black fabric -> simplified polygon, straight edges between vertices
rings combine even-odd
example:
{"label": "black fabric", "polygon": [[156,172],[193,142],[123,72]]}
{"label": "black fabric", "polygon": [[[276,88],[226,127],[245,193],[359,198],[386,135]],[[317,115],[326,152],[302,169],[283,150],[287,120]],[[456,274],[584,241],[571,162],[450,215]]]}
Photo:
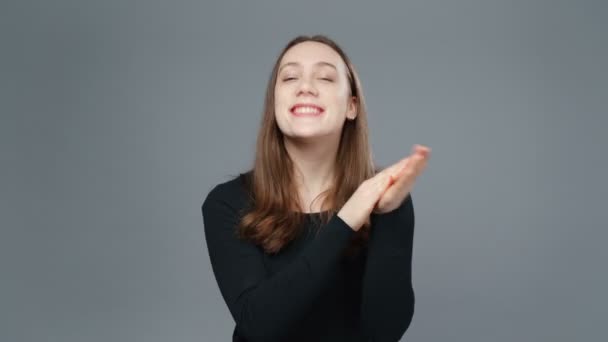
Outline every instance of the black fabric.
{"label": "black fabric", "polygon": [[[246,173],[213,187],[203,202],[202,209],[205,236],[212,268],[222,296],[235,322],[232,341],[247,342],[266,341],[399,341],[409,326],[414,312],[414,292],[412,287],[411,272],[414,223],[414,212],[411,195],[407,197],[398,209],[386,214],[372,214],[370,239],[365,249],[355,258],[342,257],[342,252],[355,232],[337,214],[323,227],[316,225],[318,213],[306,214],[305,226],[300,236],[275,256],[267,254],[251,242],[237,239],[236,226],[245,208],[250,204],[244,181]],[[313,234],[319,228],[319,234]]]}

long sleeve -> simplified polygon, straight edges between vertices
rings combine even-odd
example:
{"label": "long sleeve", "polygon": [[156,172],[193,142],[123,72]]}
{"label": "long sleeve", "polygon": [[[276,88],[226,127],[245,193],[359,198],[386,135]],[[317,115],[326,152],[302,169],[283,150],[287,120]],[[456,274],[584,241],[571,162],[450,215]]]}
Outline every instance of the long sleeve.
{"label": "long sleeve", "polygon": [[202,205],[205,237],[213,271],[221,293],[235,322],[239,333],[249,341],[278,341],[287,334],[294,323],[298,322],[310,307],[313,301],[331,281],[331,276],[339,266],[340,253],[347,244],[354,231],[341,219],[336,215],[324,226],[316,239],[291,263],[272,276],[268,275],[264,266],[262,250],[250,242],[237,239],[236,232],[239,217],[238,213],[240,197],[220,186],[215,187],[209,194]]}
{"label": "long sleeve", "polygon": [[392,342],[399,341],[409,326],[413,317],[415,300],[412,284],[412,256],[414,229],[414,211],[411,195],[408,195],[399,208],[388,213],[371,215],[372,228],[368,248],[368,252],[363,279],[361,305],[361,322],[362,328],[368,340],[384,342],[388,341]]}

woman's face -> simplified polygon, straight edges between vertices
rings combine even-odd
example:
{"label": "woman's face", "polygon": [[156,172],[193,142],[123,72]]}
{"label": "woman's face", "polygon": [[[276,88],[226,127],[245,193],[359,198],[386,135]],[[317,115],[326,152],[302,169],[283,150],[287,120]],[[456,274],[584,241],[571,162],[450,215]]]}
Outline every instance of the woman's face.
{"label": "woman's face", "polygon": [[275,87],[275,117],[278,125],[285,136],[292,138],[313,138],[340,134],[346,118],[354,119],[356,113],[355,102],[352,96],[347,76],[346,66],[339,54],[330,47],[322,43],[307,41],[291,47],[284,55],[280,62]]}

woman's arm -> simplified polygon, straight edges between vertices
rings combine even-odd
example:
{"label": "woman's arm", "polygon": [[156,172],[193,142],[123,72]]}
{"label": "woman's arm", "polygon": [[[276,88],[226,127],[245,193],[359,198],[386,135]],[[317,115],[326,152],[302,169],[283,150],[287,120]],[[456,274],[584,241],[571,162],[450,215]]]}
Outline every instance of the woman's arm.
{"label": "woman's arm", "polygon": [[290,264],[272,276],[268,275],[264,267],[262,251],[252,243],[237,239],[236,232],[238,221],[238,197],[222,185],[218,185],[210,192],[202,206],[205,235],[212,268],[221,293],[237,326],[239,333],[251,341],[276,341],[281,339],[297,321],[302,318],[313,301],[328,284],[331,275],[336,272],[341,252],[348,243],[354,231],[341,219],[336,215],[321,230],[317,238]]}
{"label": "woman's arm", "polygon": [[409,326],[413,316],[415,300],[412,284],[412,258],[414,227],[415,220],[411,194],[409,193],[400,206],[393,211],[383,214],[374,214],[371,218],[372,226],[362,287],[361,326],[368,340],[379,341],[398,341],[403,335]]}

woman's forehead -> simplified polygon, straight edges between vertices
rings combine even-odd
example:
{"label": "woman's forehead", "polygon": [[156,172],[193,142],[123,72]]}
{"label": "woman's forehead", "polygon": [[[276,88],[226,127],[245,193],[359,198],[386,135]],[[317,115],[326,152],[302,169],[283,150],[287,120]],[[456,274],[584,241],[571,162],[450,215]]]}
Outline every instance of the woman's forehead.
{"label": "woman's forehead", "polygon": [[328,67],[338,69],[344,69],[344,64],[339,54],[330,47],[322,43],[312,42],[304,42],[294,46],[287,51],[282,58],[279,68],[290,66],[299,67],[309,66],[318,67]]}

